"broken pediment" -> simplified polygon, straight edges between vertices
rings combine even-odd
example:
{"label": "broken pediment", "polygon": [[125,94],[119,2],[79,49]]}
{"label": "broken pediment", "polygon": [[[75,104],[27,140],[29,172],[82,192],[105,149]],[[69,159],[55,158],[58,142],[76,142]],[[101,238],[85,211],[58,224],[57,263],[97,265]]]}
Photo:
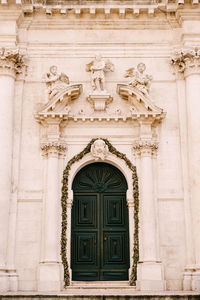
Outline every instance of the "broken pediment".
{"label": "broken pediment", "polygon": [[162,109],[155,105],[149,95],[145,94],[144,94],[135,87],[125,84],[118,84],[117,87],[117,91],[121,98],[129,103],[132,114],[133,115],[141,115],[164,118],[165,113]]}

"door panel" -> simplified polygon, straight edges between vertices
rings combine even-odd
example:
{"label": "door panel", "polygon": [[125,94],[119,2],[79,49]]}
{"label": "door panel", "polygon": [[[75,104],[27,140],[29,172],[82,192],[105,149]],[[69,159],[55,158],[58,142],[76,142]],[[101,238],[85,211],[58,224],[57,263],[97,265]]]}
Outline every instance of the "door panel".
{"label": "door panel", "polygon": [[[72,280],[128,280],[129,258],[129,239],[128,216],[128,210],[126,202],[126,193],[124,187],[127,186],[123,176],[115,167],[102,163],[96,163],[85,167],[86,171],[80,171],[80,177],[75,178],[76,186],[74,183],[74,201],[72,211],[72,237],[71,254]],[[88,190],[89,182],[91,186],[91,191]],[[98,186],[98,191],[94,191]],[[84,186],[86,191],[82,190]]]}

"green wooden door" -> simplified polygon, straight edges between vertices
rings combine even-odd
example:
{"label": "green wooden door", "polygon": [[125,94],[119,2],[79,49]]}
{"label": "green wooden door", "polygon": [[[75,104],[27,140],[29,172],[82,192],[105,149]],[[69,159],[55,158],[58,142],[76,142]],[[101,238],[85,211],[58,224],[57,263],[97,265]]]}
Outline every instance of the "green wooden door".
{"label": "green wooden door", "polygon": [[76,176],[73,183],[74,199],[72,211],[72,234],[71,238],[72,242],[71,249],[72,280],[128,280],[129,256],[129,237],[128,210],[126,202],[126,196],[127,184],[123,175],[118,169],[111,165],[104,163],[93,163],[80,170]]}

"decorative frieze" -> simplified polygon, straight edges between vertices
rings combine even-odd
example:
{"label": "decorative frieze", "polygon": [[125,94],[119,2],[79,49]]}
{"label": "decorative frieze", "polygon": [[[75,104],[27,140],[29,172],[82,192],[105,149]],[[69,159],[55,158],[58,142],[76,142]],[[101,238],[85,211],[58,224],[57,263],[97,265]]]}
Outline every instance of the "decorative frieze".
{"label": "decorative frieze", "polygon": [[174,68],[175,72],[178,76],[182,76],[184,75],[186,77],[192,74],[200,74],[200,48],[192,48],[190,49],[183,49],[175,53],[174,57],[171,58],[171,63]]}
{"label": "decorative frieze", "polygon": [[56,158],[65,156],[66,150],[67,152],[67,147],[65,143],[62,141],[46,141],[41,143],[41,149],[44,157],[56,157]]}
{"label": "decorative frieze", "polygon": [[135,141],[133,145],[134,154],[138,156],[155,156],[157,154],[158,146],[158,142],[153,140],[145,140],[141,139],[136,141]]}
{"label": "decorative frieze", "polygon": [[2,47],[1,49],[0,47],[0,74],[9,75],[15,77],[16,74],[18,74],[22,73],[23,68],[27,66],[26,65],[24,59],[24,55],[20,54],[20,52],[18,48],[16,49],[7,49]]}

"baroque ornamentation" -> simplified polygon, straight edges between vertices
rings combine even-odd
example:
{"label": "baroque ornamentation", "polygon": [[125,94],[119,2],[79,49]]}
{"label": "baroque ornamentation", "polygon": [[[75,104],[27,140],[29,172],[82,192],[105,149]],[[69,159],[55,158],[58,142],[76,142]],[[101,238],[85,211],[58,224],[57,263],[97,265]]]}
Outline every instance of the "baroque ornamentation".
{"label": "baroque ornamentation", "polygon": [[90,63],[86,65],[86,71],[91,73],[91,83],[93,91],[95,91],[100,92],[105,91],[105,76],[104,74],[105,72],[114,71],[114,65],[108,60],[105,62],[102,58],[101,54],[97,54],[94,59]]}
{"label": "baroque ornamentation", "polygon": [[1,49],[0,47],[0,72],[5,72],[9,74],[11,73],[12,76],[14,76],[17,74],[23,73],[22,72],[23,68],[27,66],[26,65],[24,59],[24,55],[20,54],[20,53],[19,49],[7,49],[2,47]]}
{"label": "baroque ornamentation", "polygon": [[61,157],[65,156],[65,155],[67,148],[66,144],[62,141],[46,141],[41,143],[41,148],[44,157]]}
{"label": "baroque ornamentation", "polygon": [[78,98],[82,91],[82,84],[70,85],[69,79],[67,75],[63,73],[58,73],[56,66],[51,66],[49,72],[45,74],[45,82],[47,87],[48,93],[48,102],[34,115],[39,122],[52,117],[54,118],[57,117],[63,120],[68,119],[69,114],[71,110],[70,103]]}
{"label": "baroque ornamentation", "polygon": [[157,154],[158,147],[158,143],[157,141],[149,140],[145,140],[141,139],[136,141],[135,142],[133,145],[133,149],[135,154],[138,156],[142,155],[143,156],[153,156]]}
{"label": "baroque ornamentation", "polygon": [[103,160],[105,159],[109,152],[108,147],[105,142],[101,139],[97,139],[92,145],[91,148],[91,152],[92,156],[96,159],[94,160]]}
{"label": "baroque ornamentation", "polygon": [[97,54],[93,60],[88,64],[86,66],[86,71],[91,73],[91,80],[92,92],[88,95],[87,99],[92,105],[95,111],[105,111],[107,105],[113,101],[113,99],[110,94],[106,91],[105,86],[105,73],[110,71],[114,72],[114,66],[109,60],[105,61],[102,58],[101,54]]}
{"label": "baroque ornamentation", "polygon": [[[70,170],[73,164],[77,162],[83,158],[87,154],[91,151],[91,147],[95,141],[100,139],[92,139],[86,147],[80,153],[76,155],[68,162],[63,174],[63,181],[61,202],[62,210],[62,218],[61,241],[61,256],[64,269],[64,279],[65,287],[67,287],[70,283],[69,266],[67,258],[67,239],[66,235],[67,231],[67,216],[68,194],[68,181]],[[138,180],[136,168],[126,156],[126,155],[120,152],[106,139],[102,139],[107,146],[110,153],[121,159],[125,161],[126,164],[132,172],[133,188],[134,210],[134,234],[133,257],[133,261],[130,278],[130,285],[135,285],[137,278],[137,266],[139,259],[139,199]]]}
{"label": "baroque ornamentation", "polygon": [[128,84],[117,84],[117,91],[121,98],[126,101],[130,104],[130,114],[133,119],[137,119],[139,120],[145,118],[145,119],[150,118],[153,120],[160,120],[164,118],[166,114],[161,108],[155,105],[149,94],[150,90],[150,86],[152,79],[151,75],[146,74],[146,67],[144,63],[139,63],[136,71],[135,68],[131,68],[126,71],[125,78],[129,78]]}
{"label": "baroque ornamentation", "polygon": [[176,75],[177,74],[182,74],[187,77],[188,75],[198,73],[196,74],[200,74],[200,48],[193,48],[191,49],[183,49],[180,51],[175,53],[174,57],[171,58],[171,65],[174,67]]}
{"label": "baroque ornamentation", "polygon": [[134,87],[140,91],[142,93],[147,96],[149,95],[151,81],[153,80],[152,76],[145,73],[146,69],[146,65],[143,63],[139,63],[137,66],[137,70],[134,69],[136,68],[131,68],[126,71],[125,78],[129,78],[129,80],[130,80],[128,84],[133,87]]}

